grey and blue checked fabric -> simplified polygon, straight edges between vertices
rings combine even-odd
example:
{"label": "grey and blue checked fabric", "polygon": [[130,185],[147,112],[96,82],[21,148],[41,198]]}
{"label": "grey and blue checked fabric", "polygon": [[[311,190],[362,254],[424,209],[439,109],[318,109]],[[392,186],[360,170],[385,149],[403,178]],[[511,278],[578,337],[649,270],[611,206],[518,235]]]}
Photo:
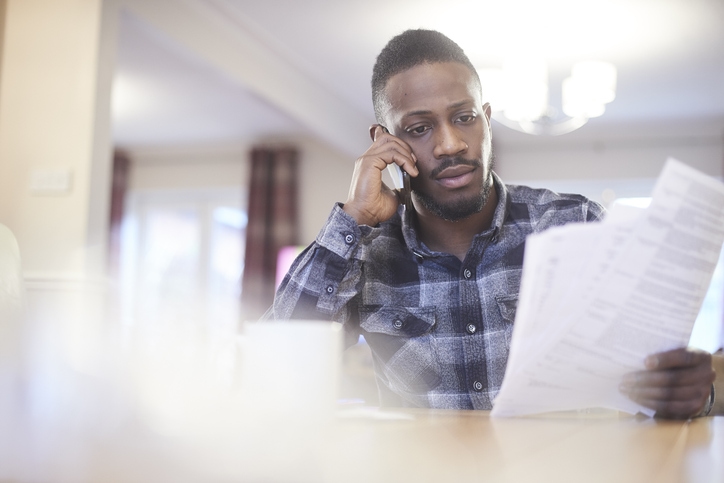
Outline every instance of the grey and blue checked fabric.
{"label": "grey and blue checked fabric", "polygon": [[558,194],[548,190],[506,185],[494,174],[498,203],[491,228],[477,235],[464,261],[445,253],[431,251],[419,241],[409,215],[402,207],[394,217],[376,227],[359,226],[337,204],[315,241],[296,260],[278,290],[272,310],[274,319],[312,319],[335,320],[344,325],[347,344],[353,344],[363,334],[372,351],[382,405],[462,409],[490,409],[502,383],[509,351],[521,277],[526,235],[567,223],[596,221],[602,218],[604,211],[600,205],[579,195]]}

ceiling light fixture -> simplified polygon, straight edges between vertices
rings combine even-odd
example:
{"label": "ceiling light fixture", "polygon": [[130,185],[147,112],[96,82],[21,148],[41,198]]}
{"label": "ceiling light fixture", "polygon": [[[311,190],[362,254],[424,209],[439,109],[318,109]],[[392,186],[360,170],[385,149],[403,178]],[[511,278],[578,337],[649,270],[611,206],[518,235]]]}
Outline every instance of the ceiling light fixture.
{"label": "ceiling light fixture", "polygon": [[524,58],[516,58],[505,62],[502,69],[478,68],[485,100],[490,103],[493,110],[493,118],[502,124],[518,131],[535,135],[559,135],[569,133],[583,126],[589,119],[600,116],[604,113],[606,104],[614,100],[616,87],[616,67],[612,64],[600,61],[582,61],[573,65],[570,77],[566,78],[562,83],[561,110],[557,109],[549,104],[548,68],[544,59]]}

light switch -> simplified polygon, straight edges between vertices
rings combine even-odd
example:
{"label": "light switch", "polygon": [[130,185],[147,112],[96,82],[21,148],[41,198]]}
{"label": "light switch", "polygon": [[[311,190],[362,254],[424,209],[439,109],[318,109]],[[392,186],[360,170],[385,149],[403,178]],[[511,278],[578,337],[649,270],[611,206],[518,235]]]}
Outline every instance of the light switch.
{"label": "light switch", "polygon": [[72,186],[72,169],[35,169],[31,171],[30,182],[30,190],[33,194],[40,195],[57,195],[70,193]]}

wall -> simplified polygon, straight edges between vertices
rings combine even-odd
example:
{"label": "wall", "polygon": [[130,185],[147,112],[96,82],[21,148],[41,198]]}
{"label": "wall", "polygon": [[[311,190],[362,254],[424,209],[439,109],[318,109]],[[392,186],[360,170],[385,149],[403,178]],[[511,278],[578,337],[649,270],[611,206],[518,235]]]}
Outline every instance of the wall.
{"label": "wall", "polygon": [[494,125],[494,140],[499,132],[503,140],[495,144],[497,163],[496,171],[506,182],[548,187],[560,191],[582,193],[600,202],[608,202],[614,197],[633,197],[648,196],[667,157],[673,157],[707,174],[721,179],[724,174],[724,120],[675,121],[675,123],[615,125],[594,136],[587,133],[585,126],[581,131],[559,137],[543,138],[500,132],[505,128]]}
{"label": "wall", "polygon": [[[144,148],[128,149],[133,164],[129,186],[130,193],[153,190],[170,191],[238,188],[245,197],[249,174],[248,158],[253,143],[249,143]],[[266,140],[258,142],[276,144],[284,143],[297,146],[300,152],[300,168],[299,172],[300,242],[306,245],[313,241],[335,203],[346,199],[354,161],[321,141],[306,137]],[[247,200],[241,199],[240,204],[245,208]]]}
{"label": "wall", "polygon": [[300,242],[305,245],[313,241],[326,220],[336,202],[342,202],[346,200],[355,160],[320,141],[308,138],[296,140],[301,151],[300,164]]}
{"label": "wall", "polygon": [[[591,138],[584,133],[552,138],[517,135],[498,125],[493,124],[496,155],[496,172],[507,182],[546,187],[559,191],[580,193],[607,204],[614,197],[631,197],[648,196],[667,157],[672,156],[712,176],[722,178],[724,174],[724,127],[720,121],[688,122],[686,131],[671,125],[635,127],[629,126],[612,129],[607,134]],[[236,186],[245,188],[248,177],[248,154],[253,142],[230,145],[217,145],[131,150],[135,164],[131,182],[131,190],[208,188]],[[313,241],[335,203],[346,200],[355,160],[313,137],[292,138],[259,141],[270,143],[286,143],[298,146],[300,150],[300,242],[305,245]]]}
{"label": "wall", "polygon": [[152,190],[175,190],[229,188],[246,186],[248,178],[247,161],[248,145],[244,143],[227,144],[161,147],[140,147],[127,150],[132,162],[129,190],[133,192]]}
{"label": "wall", "polygon": [[[101,71],[108,63],[99,61],[99,50],[103,40],[100,33],[104,14],[101,0],[8,0],[6,6],[0,89],[0,220],[14,232],[21,248],[25,275],[49,278],[81,277],[93,263],[88,256],[89,244],[94,243],[99,261],[105,257],[104,239],[92,235],[106,232],[109,183],[107,168],[110,162],[109,125],[108,110],[99,107],[99,95],[104,93],[106,106],[110,104],[110,86],[110,74]],[[91,189],[92,177],[96,185]]]}

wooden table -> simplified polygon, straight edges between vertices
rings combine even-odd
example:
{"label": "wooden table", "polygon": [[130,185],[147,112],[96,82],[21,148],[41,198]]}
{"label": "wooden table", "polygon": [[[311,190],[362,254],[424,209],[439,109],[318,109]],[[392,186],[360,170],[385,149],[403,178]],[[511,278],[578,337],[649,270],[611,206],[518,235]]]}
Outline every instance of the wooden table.
{"label": "wooden table", "polygon": [[690,421],[668,421],[638,417],[573,413],[518,419],[494,419],[483,411],[401,410],[383,413],[405,419],[377,420],[363,417],[337,420],[326,438],[325,457],[322,463],[324,481],[341,482],[396,482],[407,481],[472,482],[476,481],[509,482],[724,482],[724,417],[703,418]]}
{"label": "wooden table", "polygon": [[72,481],[118,483],[153,481],[181,483],[234,482],[346,483],[427,482],[462,483],[478,482],[535,483],[625,483],[724,482],[724,417],[703,418],[691,421],[671,421],[612,414],[604,415],[574,413],[515,419],[492,419],[485,411],[406,410],[364,409],[341,410],[327,427],[313,418],[302,418],[300,414],[273,415],[260,419],[246,429],[227,427],[225,431],[192,438],[179,445],[172,445],[169,439],[153,441],[152,433],[123,440],[115,435],[103,448],[95,444],[91,467],[82,477],[36,481]]}

